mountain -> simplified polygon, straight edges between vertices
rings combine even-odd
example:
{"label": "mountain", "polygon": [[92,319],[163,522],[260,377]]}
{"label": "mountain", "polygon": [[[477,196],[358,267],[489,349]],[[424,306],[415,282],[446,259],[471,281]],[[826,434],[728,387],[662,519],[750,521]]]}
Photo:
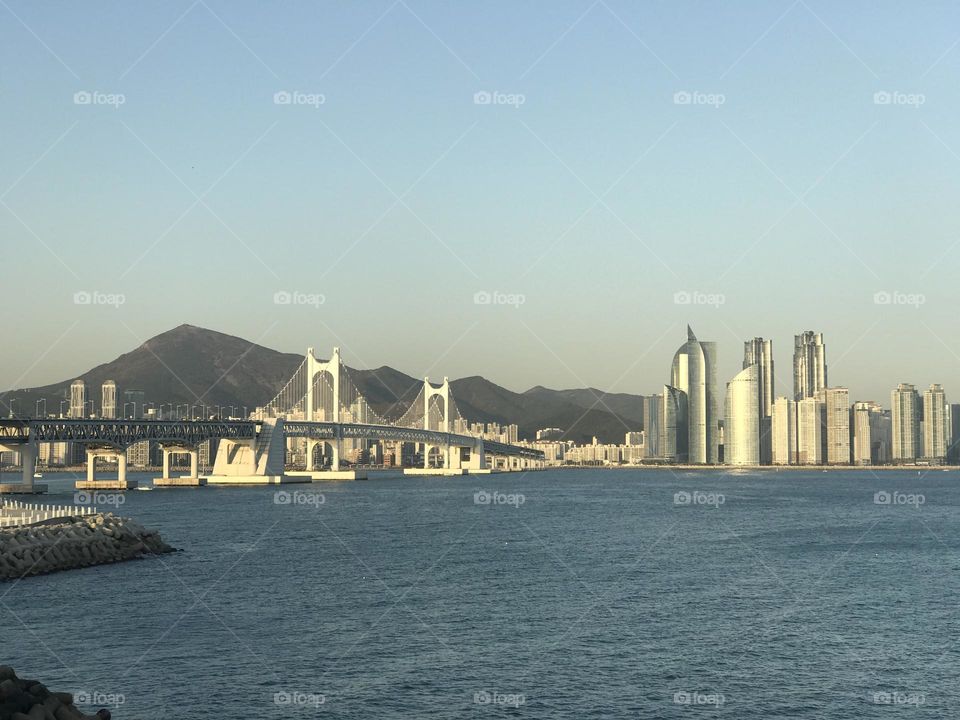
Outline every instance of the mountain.
{"label": "mountain", "polygon": [[[148,403],[235,406],[250,409],[270,401],[299,367],[303,355],[282,353],[236,337],[189,325],[182,325],[154,337],[132,351],[76,377],[86,381],[88,396],[99,410],[101,383],[112,378],[119,388],[118,409],[123,409],[123,390],[140,390]],[[565,429],[567,438],[586,443],[595,435],[601,442],[622,442],[625,431],[642,429],[642,396],[605,393],[593,389],[553,390],[538,386],[523,393],[513,392],[481,377],[475,376],[451,381],[452,391],[461,414],[472,422],[518,423],[521,438],[533,438],[537,429],[552,427]],[[399,417],[419,393],[422,381],[385,365],[376,369],[348,369],[351,377],[376,412],[385,417]],[[69,398],[70,378],[57,384],[12,391],[0,400],[7,410],[11,405],[18,414],[33,414],[38,400],[45,397],[48,413],[58,413],[62,400]]]}

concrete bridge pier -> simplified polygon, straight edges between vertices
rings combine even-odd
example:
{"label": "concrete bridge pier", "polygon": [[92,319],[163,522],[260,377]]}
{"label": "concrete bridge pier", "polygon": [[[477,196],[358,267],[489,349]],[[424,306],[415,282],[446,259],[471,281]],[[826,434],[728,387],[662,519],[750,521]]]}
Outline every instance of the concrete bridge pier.
{"label": "concrete bridge pier", "polygon": [[[206,485],[206,479],[199,477],[199,449],[192,447],[171,445],[161,447],[162,459],[162,477],[154,479],[154,487],[195,487]],[[188,476],[170,477],[170,458],[179,455],[188,455],[190,459],[190,470]]]}
{"label": "concrete bridge pier", "polygon": [[5,483],[0,481],[0,494],[44,494],[47,490],[47,485],[35,483],[34,475],[36,471],[37,445],[33,440],[20,445],[0,446],[0,451],[8,451],[19,452],[21,464],[21,475],[20,482]]}
{"label": "concrete bridge pier", "polygon": [[[337,437],[329,440],[317,440],[306,438],[306,460],[305,471],[287,471],[288,476],[308,478],[304,481],[325,481],[358,480],[367,479],[367,474],[363,471],[341,469],[341,460],[343,443],[342,430],[338,428]],[[315,448],[319,445],[329,446],[332,459],[330,470],[317,470],[314,460]]]}
{"label": "concrete bridge pier", "polygon": [[[128,480],[126,476],[127,464],[125,450],[113,448],[88,448],[86,450],[87,462],[87,472],[86,481],[78,481],[74,484],[76,489],[96,490],[125,490],[137,488],[137,481]],[[117,479],[96,480],[96,464],[97,458],[108,458],[116,460],[117,466]]]}

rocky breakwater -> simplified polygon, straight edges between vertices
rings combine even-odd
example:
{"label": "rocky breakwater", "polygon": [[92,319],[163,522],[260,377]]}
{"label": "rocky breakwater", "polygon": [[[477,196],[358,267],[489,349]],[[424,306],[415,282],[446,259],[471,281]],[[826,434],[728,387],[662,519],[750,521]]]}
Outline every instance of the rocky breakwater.
{"label": "rocky breakwater", "polygon": [[99,720],[111,717],[109,711],[102,710],[93,715],[86,715],[74,706],[74,697],[69,693],[51,692],[38,681],[19,679],[13,669],[7,666],[0,666],[0,720]]}
{"label": "rocky breakwater", "polygon": [[167,553],[175,551],[163,541],[158,532],[146,529],[131,519],[118,517],[107,513],[77,517],[60,518],[24,526],[0,529],[0,581],[65,570],[134,559],[146,555]]}

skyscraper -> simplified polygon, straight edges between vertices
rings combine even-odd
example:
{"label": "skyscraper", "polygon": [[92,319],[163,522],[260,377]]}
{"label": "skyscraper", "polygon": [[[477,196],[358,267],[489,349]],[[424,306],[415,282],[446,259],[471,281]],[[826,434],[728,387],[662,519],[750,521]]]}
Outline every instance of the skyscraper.
{"label": "skyscraper", "polygon": [[76,379],[71,383],[70,390],[69,418],[82,418],[85,416],[86,396],[86,389],[85,382],[81,379]]}
{"label": "skyscraper", "polygon": [[646,449],[645,447],[646,457],[654,458],[661,457],[660,442],[660,419],[662,412],[662,395],[652,395],[650,396],[645,396],[643,402],[643,417]]}
{"label": "skyscraper", "polygon": [[888,461],[890,453],[889,441],[890,424],[888,415],[879,404],[872,401],[856,402],[851,413],[852,419],[851,424],[853,440],[852,462],[856,465],[872,465],[881,464]]}
{"label": "skyscraper", "polygon": [[688,339],[677,351],[674,357],[671,372],[671,386],[686,395],[687,417],[687,442],[686,451],[688,462],[698,464],[714,464],[718,462],[719,407],[716,377],[716,344],[712,342],[700,342],[688,325]]}
{"label": "skyscraper", "polygon": [[825,419],[825,462],[830,465],[849,464],[851,460],[850,443],[850,411],[849,392],[847,388],[837,387],[835,388],[824,388],[819,394],[824,405]]}
{"label": "skyscraper", "polygon": [[761,406],[758,398],[761,394],[760,371],[760,364],[751,364],[740,372],[727,384],[725,408],[724,439],[724,463],[730,465],[758,465],[760,461],[760,418]]}
{"label": "skyscraper", "polygon": [[111,380],[107,380],[102,385],[101,417],[108,419],[115,419],[117,416],[117,387],[115,381]]}
{"label": "skyscraper", "polygon": [[951,434],[949,427],[951,423],[951,418],[944,391],[941,385],[933,384],[924,392],[923,401],[924,435],[923,450],[923,457],[934,462],[944,462],[946,458]]}
{"label": "skyscraper", "polygon": [[913,384],[901,383],[891,394],[892,434],[892,460],[899,463],[915,461],[919,454],[920,437],[919,430],[919,421],[920,409],[919,396]]}
{"label": "skyscraper", "polygon": [[823,442],[824,418],[824,404],[816,398],[810,397],[797,402],[797,434],[798,464],[805,465],[820,465],[824,463]]}
{"label": "skyscraper", "polygon": [[771,421],[772,453],[772,463],[778,465],[792,465],[798,463],[797,439],[797,403],[789,398],[781,396],[774,401]]}
{"label": "skyscraper", "polygon": [[758,365],[758,374],[759,392],[758,396],[759,414],[759,442],[760,464],[768,464],[772,462],[772,415],[774,399],[774,367],[772,341],[766,341],[760,337],[744,342],[744,351],[743,368],[745,369],[752,365]]}
{"label": "skyscraper", "polygon": [[659,418],[660,440],[659,438],[660,457],[675,462],[688,462],[688,416],[687,395],[682,390],[665,384],[661,397],[661,403]]}
{"label": "skyscraper", "polygon": [[960,459],[960,404],[953,403],[949,405],[950,429],[950,445],[948,449],[948,461],[952,464],[957,464]]}
{"label": "skyscraper", "polygon": [[805,331],[795,337],[795,346],[793,362],[794,376],[794,399],[798,401],[815,396],[817,392],[827,386],[827,367],[825,357],[825,347],[822,333],[815,333],[811,331]]}

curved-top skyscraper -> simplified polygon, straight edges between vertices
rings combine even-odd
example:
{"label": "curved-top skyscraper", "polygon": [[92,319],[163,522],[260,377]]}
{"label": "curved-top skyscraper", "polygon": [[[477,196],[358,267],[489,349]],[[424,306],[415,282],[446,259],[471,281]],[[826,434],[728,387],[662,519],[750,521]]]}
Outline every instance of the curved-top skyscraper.
{"label": "curved-top skyscraper", "polygon": [[700,342],[688,325],[688,339],[676,352],[673,360],[670,385],[682,391],[687,396],[687,462],[695,464],[716,464],[719,458],[718,447],[718,412],[719,405],[717,393],[716,370],[716,342]]}

